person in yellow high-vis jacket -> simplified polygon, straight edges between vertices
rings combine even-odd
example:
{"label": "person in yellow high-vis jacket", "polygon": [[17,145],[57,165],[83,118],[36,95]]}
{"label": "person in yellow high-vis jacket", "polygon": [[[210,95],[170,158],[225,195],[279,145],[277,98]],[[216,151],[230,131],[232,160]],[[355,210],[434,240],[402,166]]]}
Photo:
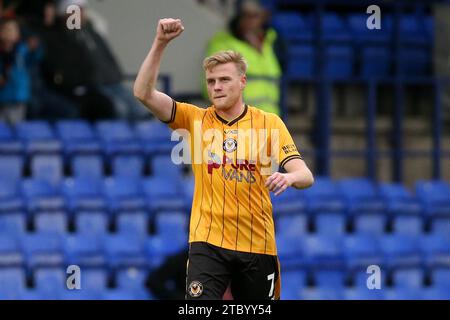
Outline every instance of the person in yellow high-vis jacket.
{"label": "person in yellow high-vis jacket", "polygon": [[[230,22],[229,30],[217,32],[209,41],[207,45],[206,55],[209,56],[220,51],[227,50],[231,50],[239,52],[244,56],[248,64],[247,77],[247,85],[244,95],[244,101],[249,104],[257,106],[264,111],[274,113],[280,116],[280,87],[281,69],[275,53],[274,46],[277,36],[276,31],[271,28],[265,28],[266,18],[266,14],[263,8],[255,0],[246,0],[241,4],[236,15]],[[203,88],[203,95],[207,98],[207,93]],[[203,82],[202,88],[206,87]]]}

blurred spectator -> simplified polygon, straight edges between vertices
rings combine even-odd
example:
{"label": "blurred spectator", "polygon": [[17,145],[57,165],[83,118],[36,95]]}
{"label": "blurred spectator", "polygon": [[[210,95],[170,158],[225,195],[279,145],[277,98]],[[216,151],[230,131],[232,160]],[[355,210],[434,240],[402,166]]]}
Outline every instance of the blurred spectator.
{"label": "blurred spectator", "polygon": [[[103,37],[96,31],[86,13],[87,0],[63,0],[56,4],[56,16],[52,24],[51,11],[47,6],[44,16],[45,23],[40,31],[46,50],[42,68],[43,76],[48,86],[52,89],[62,93],[80,106],[80,116],[91,120],[114,117],[131,120],[136,120],[150,115],[138,104],[130,90],[122,84],[123,76],[122,71],[113,54]],[[70,15],[66,11],[71,4],[80,6],[81,29],[68,30],[66,23]]]}
{"label": "blurred spectator", "polygon": [[30,76],[30,68],[40,60],[43,51],[39,48],[39,41],[32,37],[28,39],[26,44],[22,39],[19,24],[15,18],[3,18],[0,21],[0,113],[0,119],[13,124],[17,123],[25,118],[27,104],[30,100],[31,93]]}
{"label": "blurred spectator", "polygon": [[[248,64],[247,75],[247,85],[244,91],[244,102],[248,104],[259,108],[265,111],[280,114],[279,102],[280,96],[279,81],[281,77],[281,69],[275,53],[274,47],[277,35],[274,29],[267,27],[268,14],[256,0],[244,0],[239,5],[235,16],[230,21],[228,30],[218,32],[209,40],[207,48],[206,57],[222,50],[232,50],[240,52],[244,57]],[[204,97],[207,98],[206,87],[204,84],[203,89]]]}

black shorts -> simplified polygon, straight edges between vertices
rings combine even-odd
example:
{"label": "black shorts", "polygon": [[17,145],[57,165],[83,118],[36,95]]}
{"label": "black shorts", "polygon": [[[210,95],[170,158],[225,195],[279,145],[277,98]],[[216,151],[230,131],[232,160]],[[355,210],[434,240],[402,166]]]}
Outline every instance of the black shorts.
{"label": "black shorts", "polygon": [[218,247],[205,242],[193,242],[190,245],[187,269],[186,286],[186,299],[194,299],[221,300],[228,286],[230,286],[232,295],[235,300],[243,300],[247,299],[262,300],[278,300],[280,297],[280,287],[281,285],[279,267],[279,262],[277,256],[249,253],[230,250]]}

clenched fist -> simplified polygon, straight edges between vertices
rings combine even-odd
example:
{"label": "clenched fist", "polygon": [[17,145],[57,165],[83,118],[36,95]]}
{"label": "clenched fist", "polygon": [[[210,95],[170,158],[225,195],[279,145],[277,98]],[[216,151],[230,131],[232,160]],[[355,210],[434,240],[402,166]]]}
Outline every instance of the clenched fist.
{"label": "clenched fist", "polygon": [[178,36],[183,32],[184,28],[180,19],[166,18],[165,19],[161,19],[159,20],[157,29],[156,38],[158,41],[165,42],[170,42],[170,41]]}

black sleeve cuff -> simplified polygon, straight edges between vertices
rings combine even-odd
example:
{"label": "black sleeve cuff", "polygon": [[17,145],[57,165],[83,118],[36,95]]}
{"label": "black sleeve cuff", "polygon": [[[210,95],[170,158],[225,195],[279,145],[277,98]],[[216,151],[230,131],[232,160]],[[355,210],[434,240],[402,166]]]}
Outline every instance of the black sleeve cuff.
{"label": "black sleeve cuff", "polygon": [[171,115],[170,119],[168,121],[164,121],[160,120],[162,122],[166,124],[168,124],[172,123],[175,119],[176,112],[176,108],[177,108],[175,100],[172,99],[173,102]]}
{"label": "black sleeve cuff", "polygon": [[298,159],[303,160],[303,159],[300,155],[296,154],[289,156],[286,158],[280,163],[280,167],[284,169],[285,164],[291,160],[294,159]]}

